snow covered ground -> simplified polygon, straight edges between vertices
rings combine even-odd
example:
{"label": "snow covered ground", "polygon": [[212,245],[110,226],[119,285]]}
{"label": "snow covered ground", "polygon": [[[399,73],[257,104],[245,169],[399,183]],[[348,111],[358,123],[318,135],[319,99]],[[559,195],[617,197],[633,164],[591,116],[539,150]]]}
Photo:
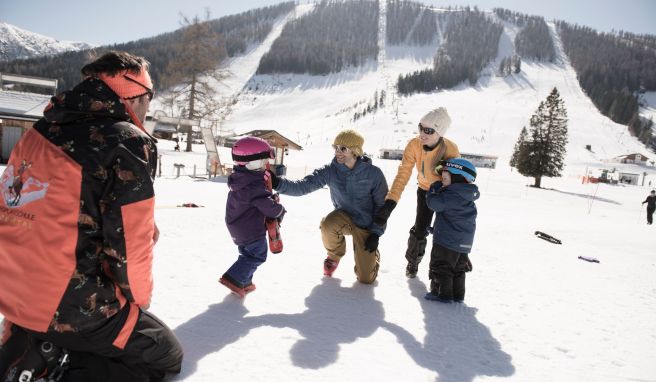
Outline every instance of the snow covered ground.
{"label": "snow covered ground", "polygon": [[[363,380],[456,381],[512,380],[517,381],[579,381],[656,380],[653,356],[656,346],[656,292],[654,246],[654,226],[647,226],[641,202],[649,192],[646,187],[581,184],[578,178],[547,179],[547,190],[526,187],[533,182],[507,169],[480,170],[477,182],[481,190],[477,234],[471,258],[475,269],[468,275],[466,303],[461,305],[429,302],[422,299],[428,284],[427,261],[422,262],[417,279],[406,280],[404,254],[408,231],[414,219],[415,181],[409,184],[380,242],[381,266],[378,280],[372,287],[356,283],[350,249],[332,279],[322,276],[322,261],[325,257],[318,227],[320,218],[332,210],[327,188],[303,197],[281,196],[288,213],[283,223],[284,253],[270,256],[254,276],[258,289],[241,302],[216,281],[238,256],[223,221],[227,191],[226,183],[165,176],[157,180],[157,221],[162,233],[156,252],[156,289],[151,309],[170,325],[185,346],[186,356],[181,381],[268,380],[356,381]],[[378,160],[374,160],[391,180],[399,161]],[[533,236],[537,229],[561,238],[563,245],[550,244]],[[313,149],[316,159],[307,164],[312,168],[328,161],[331,154]],[[186,201],[198,204],[204,208],[175,208]],[[165,159],[172,148],[164,141],[160,145]],[[577,256],[594,256],[600,264],[582,261]],[[295,163],[294,152],[288,158]]]}
{"label": "snow covered ground", "polygon": [[[255,57],[244,57],[239,67],[231,67],[232,81],[238,101],[220,130],[243,132],[256,129],[273,129],[304,146],[285,157],[289,178],[298,179],[332,159],[331,142],[338,130],[355,127],[366,137],[365,150],[376,156],[381,148],[401,148],[416,132],[417,120],[431,108],[446,106],[454,123],[446,135],[458,144],[460,151],[500,156],[496,169],[479,169],[479,216],[465,303],[448,305],[422,300],[429,281],[426,257],[416,279],[406,280],[404,256],[408,231],[414,220],[416,181],[412,177],[380,243],[381,266],[376,284],[363,286],[354,279],[352,250],[348,251],[332,279],[322,276],[323,248],[318,227],[321,218],[332,210],[327,188],[303,197],[280,197],[288,212],[282,225],[285,248],[282,254],[271,255],[254,275],[258,289],[241,301],[217,282],[238,254],[224,223],[227,188],[224,179],[205,180],[188,176],[205,172],[204,147],[195,145],[193,153],[173,152],[173,142],[159,141],[163,175],[156,180],[156,219],[162,235],[155,251],[155,289],[151,309],[174,330],[186,350],[183,370],[177,381],[207,382],[221,380],[274,381],[562,381],[656,381],[656,287],[655,226],[647,226],[642,202],[650,191],[648,187],[581,183],[581,177],[591,168],[613,168],[648,174],[645,184],[656,183],[655,169],[607,162],[613,156],[635,152],[652,155],[621,126],[600,115],[578,85],[575,73],[562,54],[557,64],[522,62],[522,73],[504,78],[495,76],[493,63],[476,86],[392,99],[377,113],[351,123],[356,104],[371,98],[376,90],[388,89],[389,79],[431,64],[432,56],[420,48],[387,47],[386,61],[328,76],[253,76]],[[507,164],[520,130],[554,86],[558,87],[569,114],[569,142],[563,178],[543,178],[543,190],[526,186],[534,182],[510,170]],[[373,158],[391,184],[399,162]],[[550,244],[533,236],[537,229],[562,239],[563,245]],[[510,52],[513,30],[507,30],[500,55]],[[228,148],[219,148],[222,162],[231,162]],[[582,262],[578,256],[595,256],[601,263]],[[186,164],[178,179],[173,163]],[[181,208],[175,206],[191,202],[203,208]],[[261,54],[262,49],[251,49],[248,54]]]}

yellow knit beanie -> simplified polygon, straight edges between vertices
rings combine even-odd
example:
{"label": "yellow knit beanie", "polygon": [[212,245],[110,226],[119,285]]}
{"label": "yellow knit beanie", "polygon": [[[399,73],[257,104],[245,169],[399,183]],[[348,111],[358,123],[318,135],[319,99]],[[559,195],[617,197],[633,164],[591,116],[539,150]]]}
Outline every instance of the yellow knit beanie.
{"label": "yellow knit beanie", "polygon": [[334,144],[348,147],[353,153],[356,157],[363,156],[363,148],[364,138],[357,131],[353,130],[343,130],[335,137]]}

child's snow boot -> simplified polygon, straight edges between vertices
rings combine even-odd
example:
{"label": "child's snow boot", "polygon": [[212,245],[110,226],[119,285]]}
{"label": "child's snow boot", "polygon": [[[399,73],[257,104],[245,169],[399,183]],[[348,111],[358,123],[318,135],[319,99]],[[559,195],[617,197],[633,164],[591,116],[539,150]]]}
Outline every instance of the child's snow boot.
{"label": "child's snow boot", "polygon": [[256,288],[255,284],[251,283],[242,287],[239,286],[237,282],[235,282],[232,278],[225,274],[220,278],[219,282],[231,290],[231,292],[241,298],[245,298],[245,295],[255,290]]}
{"label": "child's snow boot", "polygon": [[441,298],[439,295],[432,293],[434,292],[429,292],[424,295],[424,299],[432,301],[436,301],[444,303],[449,303],[453,302],[453,300],[445,299]]}
{"label": "child's snow boot", "polygon": [[445,303],[449,303],[453,301],[453,295],[452,280],[451,278],[442,276],[442,277],[433,276],[431,280],[431,287],[430,292],[423,297],[428,300],[437,301]]}
{"label": "child's snow boot", "polygon": [[256,285],[252,283],[247,284],[249,285],[245,285],[243,289],[244,289],[245,294],[247,294],[251,292],[256,290]]}
{"label": "child's snow boot", "polygon": [[460,272],[455,275],[453,279],[453,298],[455,302],[463,302],[465,295],[465,286],[466,272]]}
{"label": "child's snow boot", "polygon": [[324,275],[329,277],[333,276],[332,275],[336,269],[339,263],[339,261],[332,260],[329,256],[324,261]]}

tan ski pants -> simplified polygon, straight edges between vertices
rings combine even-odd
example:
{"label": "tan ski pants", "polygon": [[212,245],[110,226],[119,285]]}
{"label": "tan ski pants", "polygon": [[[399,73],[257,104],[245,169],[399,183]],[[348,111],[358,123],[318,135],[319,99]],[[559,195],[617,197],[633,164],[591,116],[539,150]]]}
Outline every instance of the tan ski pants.
{"label": "tan ski pants", "polygon": [[332,260],[339,261],[346,252],[346,248],[345,235],[351,235],[353,239],[353,247],[355,262],[354,270],[357,276],[358,281],[365,284],[370,284],[375,281],[378,272],[380,255],[378,249],[374,252],[369,252],[364,249],[364,243],[370,233],[368,230],[358,227],[353,223],[350,217],[344,212],[340,210],[335,210],[323,218],[320,225],[323,243],[327,251],[328,255]]}

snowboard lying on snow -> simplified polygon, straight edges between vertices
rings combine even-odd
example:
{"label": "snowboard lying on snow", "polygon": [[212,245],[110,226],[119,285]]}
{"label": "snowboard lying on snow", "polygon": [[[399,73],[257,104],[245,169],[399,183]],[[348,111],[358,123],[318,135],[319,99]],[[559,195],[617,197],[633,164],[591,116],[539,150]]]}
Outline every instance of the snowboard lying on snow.
{"label": "snowboard lying on snow", "polygon": [[558,239],[550,235],[540,231],[535,231],[535,236],[542,239],[555,244],[562,244],[562,242]]}
{"label": "snowboard lying on snow", "polygon": [[[549,242],[556,244],[562,244],[562,242],[558,239],[550,235],[540,231],[535,231],[535,236]],[[588,256],[578,256],[578,259],[594,263],[600,263],[600,262],[597,258]]]}

